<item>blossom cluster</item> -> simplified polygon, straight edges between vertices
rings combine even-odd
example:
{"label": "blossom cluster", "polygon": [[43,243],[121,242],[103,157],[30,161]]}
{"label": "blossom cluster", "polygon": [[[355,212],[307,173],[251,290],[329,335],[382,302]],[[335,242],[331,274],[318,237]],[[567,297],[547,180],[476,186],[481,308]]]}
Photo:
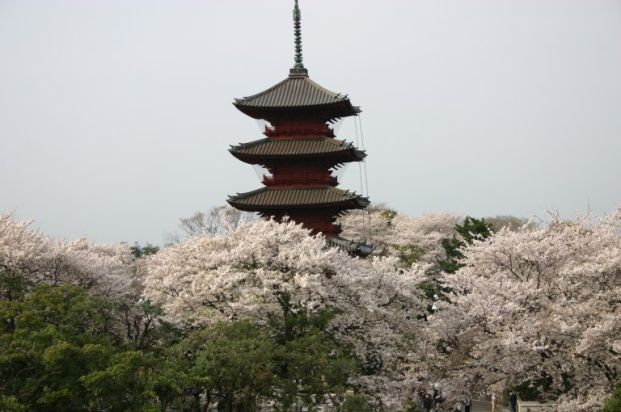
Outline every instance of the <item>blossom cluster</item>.
{"label": "blossom cluster", "polygon": [[181,323],[203,324],[230,319],[251,319],[260,323],[271,317],[281,317],[283,310],[314,312],[329,309],[337,313],[330,326],[335,336],[345,343],[351,344],[360,358],[375,362],[378,372],[361,380],[360,384],[365,385],[384,399],[384,403],[393,404],[400,401],[403,394],[397,391],[405,388],[407,358],[414,345],[409,339],[417,332],[417,316],[422,311],[416,281],[417,273],[401,268],[396,258],[361,259],[352,257],[337,248],[328,247],[323,237],[310,235],[308,231],[292,222],[262,221],[243,225],[226,235],[196,237],[163,250],[148,260],[144,294],[154,301],[162,305],[173,321]]}
{"label": "blossom cluster", "polygon": [[[463,266],[454,274],[441,274],[434,264],[443,255],[442,240],[455,236],[456,215],[440,214],[410,217],[379,210],[366,214],[350,214],[341,218],[345,237],[370,240],[384,256],[363,259],[351,256],[292,222],[234,220],[234,224],[203,224],[205,219],[194,220],[191,236],[137,262],[126,245],[93,245],[82,239],[71,243],[50,238],[10,215],[0,215],[0,274],[5,279],[22,276],[32,283],[75,284],[109,297],[135,299],[138,292],[151,303],[162,306],[167,319],[181,326],[203,326],[222,321],[249,319],[259,324],[283,316],[283,311],[317,313],[328,310],[336,314],[328,327],[337,339],[351,346],[370,371],[355,382],[389,408],[398,406],[421,385],[439,382],[450,397],[483,396],[528,383],[544,397],[557,402],[559,411],[597,411],[621,375],[621,210],[596,221],[587,216],[568,221],[555,214],[546,226],[503,227],[486,239],[479,239],[461,249]],[[429,302],[420,289],[429,279],[430,269],[445,295]],[[414,264],[404,264],[404,252],[415,254]],[[229,221],[214,217],[210,222]]]}
{"label": "blossom cluster", "polygon": [[0,216],[0,272],[6,277],[24,276],[32,284],[43,283],[55,285],[68,283],[84,287],[104,295],[120,297],[129,292],[134,281],[133,270],[131,265],[132,257],[129,247],[122,244],[89,244],[84,238],[70,243],[49,238],[31,227],[31,222],[16,220],[12,215],[4,214]]}
{"label": "blossom cluster", "polygon": [[447,301],[438,304],[439,311],[429,321],[436,339],[447,354],[441,372],[451,387],[483,391],[495,390],[499,392],[523,382],[529,382],[549,398],[557,398],[562,410],[585,411],[600,410],[605,393],[611,393],[614,385],[621,376],[621,213],[616,213],[594,222],[586,215],[572,222],[554,215],[551,223],[543,228],[512,231],[504,228],[488,239],[478,241],[464,249],[464,267],[454,274],[443,276],[444,287],[451,291]]}
{"label": "blossom cluster", "polygon": [[365,239],[371,242],[378,249],[383,249],[387,254],[398,256],[404,247],[414,247],[417,253],[416,260],[423,263],[434,263],[443,253],[441,245],[442,239],[451,238],[455,233],[455,226],[459,221],[461,217],[447,213],[426,214],[415,217],[397,213],[386,209],[378,209],[372,211],[354,212],[344,215],[340,221],[343,228],[343,237],[353,239]]}

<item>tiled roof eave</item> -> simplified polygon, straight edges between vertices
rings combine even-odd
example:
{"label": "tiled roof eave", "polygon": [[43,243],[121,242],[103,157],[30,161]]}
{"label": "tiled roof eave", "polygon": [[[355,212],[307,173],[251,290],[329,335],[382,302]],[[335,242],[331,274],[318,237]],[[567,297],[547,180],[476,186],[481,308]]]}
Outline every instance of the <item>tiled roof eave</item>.
{"label": "tiled roof eave", "polygon": [[285,205],[287,204],[279,205],[247,204],[242,204],[237,202],[233,199],[228,199],[227,203],[237,209],[247,212],[257,212],[281,210],[300,209],[315,209],[319,208],[332,209],[363,209],[369,205],[369,203],[364,201],[358,201],[355,199],[351,199],[339,202],[325,203],[301,204]]}
{"label": "tiled roof eave", "polygon": [[351,105],[349,101],[345,102],[339,102],[332,104],[328,104],[309,106],[289,106],[267,107],[260,107],[247,105],[243,105],[234,103],[237,109],[249,116],[256,119],[269,119],[283,113],[295,113],[306,114],[310,112],[317,115],[321,114],[324,118],[333,119],[355,116],[363,112],[359,107]]}
{"label": "tiled roof eave", "polygon": [[273,160],[300,159],[309,158],[326,160],[332,162],[343,163],[363,161],[366,156],[365,152],[352,149],[335,152],[315,153],[280,154],[267,153],[261,154],[249,154],[232,150],[230,150],[231,154],[238,159],[244,162],[252,164],[259,162]]}
{"label": "tiled roof eave", "polygon": [[308,204],[285,205],[281,205],[241,204],[232,199],[228,199],[227,202],[232,206],[240,210],[252,212],[259,211],[274,211],[279,210],[302,209],[315,209],[319,208],[334,209],[362,209],[368,206],[368,203],[358,202],[354,200],[349,200],[340,202],[330,203]]}
{"label": "tiled roof eave", "polygon": [[307,110],[326,109],[342,107],[344,106],[349,108],[357,114],[362,112],[361,108],[352,104],[347,97],[347,99],[327,103],[296,105],[281,105],[267,106],[246,104],[242,101],[237,101],[232,104],[239,109],[250,109],[270,111],[293,110]]}
{"label": "tiled roof eave", "polygon": [[234,156],[243,161],[256,161],[274,159],[292,159],[309,158],[332,159],[336,161],[361,161],[366,155],[364,151],[359,150],[350,142],[334,139],[330,137],[322,138],[288,139],[263,139],[252,142],[232,146],[229,150]]}
{"label": "tiled roof eave", "polygon": [[330,207],[350,209],[361,208],[368,206],[369,202],[368,198],[346,191],[327,186],[312,189],[296,187],[290,188],[263,188],[250,192],[237,194],[229,197],[228,202],[233,206],[239,209],[252,211],[269,210],[277,210],[299,208],[307,208]]}

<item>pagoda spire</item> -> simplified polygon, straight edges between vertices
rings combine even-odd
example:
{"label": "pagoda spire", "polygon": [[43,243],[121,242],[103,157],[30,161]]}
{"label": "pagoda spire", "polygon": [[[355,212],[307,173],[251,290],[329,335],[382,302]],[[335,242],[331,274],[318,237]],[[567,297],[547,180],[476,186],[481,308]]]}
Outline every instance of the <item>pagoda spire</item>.
{"label": "pagoda spire", "polygon": [[301,12],[299,7],[298,0],[295,0],[294,11],[293,9],[294,32],[294,36],[295,52],[294,59],[295,63],[293,67],[290,71],[290,75],[306,75],[309,73],[303,64],[302,42],[301,21]]}

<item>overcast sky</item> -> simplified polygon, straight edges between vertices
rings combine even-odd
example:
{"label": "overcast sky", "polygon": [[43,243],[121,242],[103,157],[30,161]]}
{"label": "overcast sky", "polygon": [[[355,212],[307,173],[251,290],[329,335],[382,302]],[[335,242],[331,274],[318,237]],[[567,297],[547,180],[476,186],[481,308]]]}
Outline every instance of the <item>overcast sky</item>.
{"label": "overcast sky", "polygon": [[[621,0],[300,0],[303,18],[304,60],[312,79],[335,92],[348,93],[353,103],[362,107],[370,197],[408,215],[446,211],[479,217],[493,215],[542,216],[551,208],[569,217],[590,207],[596,213],[609,212],[621,203]],[[227,152],[229,145],[262,138],[255,121],[233,108],[232,99],[254,94],[285,78],[293,59],[291,11],[293,0],[98,0],[0,0],[0,211],[14,211],[19,218],[34,219],[42,232],[70,239],[84,236],[94,241],[121,241],[162,244],[167,233],[175,232],[178,219],[224,203],[228,195],[261,187],[252,167],[237,160]],[[341,187],[359,190],[357,166],[350,166]],[[354,123],[350,120],[342,126],[339,138],[354,139]]]}

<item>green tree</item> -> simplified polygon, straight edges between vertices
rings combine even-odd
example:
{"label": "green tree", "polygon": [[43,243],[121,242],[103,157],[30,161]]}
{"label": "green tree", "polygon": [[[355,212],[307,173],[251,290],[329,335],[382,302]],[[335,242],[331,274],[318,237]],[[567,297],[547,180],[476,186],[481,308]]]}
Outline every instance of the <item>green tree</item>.
{"label": "green tree", "polygon": [[97,367],[107,355],[110,350],[110,342],[100,336],[109,326],[106,308],[98,302],[92,300],[80,289],[68,286],[54,288],[49,286],[42,285],[35,287],[22,301],[0,301],[0,312],[4,319],[12,319],[12,326],[5,329],[0,337],[3,350],[0,356],[0,379],[5,396],[13,397],[17,403],[27,406],[29,410],[64,410],[68,409],[80,410],[79,400],[85,396],[85,392],[78,380],[91,367]]}
{"label": "green tree", "polygon": [[189,410],[205,411],[210,404],[218,403],[218,410],[229,412],[240,412],[255,411],[259,400],[270,396],[274,375],[272,357],[275,347],[266,332],[260,330],[257,326],[245,321],[219,324],[191,333],[176,345],[171,352],[175,359],[177,368],[182,371],[179,377],[183,385],[183,393],[190,398],[186,405]]}
{"label": "green tree", "polygon": [[367,399],[364,395],[358,394],[348,394],[345,399],[345,400],[339,409],[340,412],[372,412],[373,410]]}
{"label": "green tree", "polygon": [[300,408],[312,408],[324,402],[329,397],[333,405],[339,406],[346,398],[346,392],[353,388],[348,383],[349,378],[361,371],[361,364],[351,353],[350,348],[335,339],[329,331],[329,324],[336,314],[333,310],[325,310],[315,314],[310,314],[299,308],[292,308],[288,294],[281,294],[279,300],[282,310],[282,316],[269,318],[269,328],[277,346],[274,359],[277,374],[276,383],[276,400],[281,410],[296,410]]}
{"label": "green tree", "polygon": [[0,410],[6,412],[28,412],[27,406],[18,402],[14,396],[10,396],[0,395]]}
{"label": "green tree", "polygon": [[134,295],[132,299],[127,299],[117,302],[110,302],[114,307],[114,312],[116,316],[125,341],[132,349],[149,351],[154,349],[160,344],[177,340],[180,332],[174,325],[161,319],[164,313],[161,306],[153,304],[150,300]]}
{"label": "green tree", "polygon": [[[472,244],[474,240],[481,239],[485,239],[491,236],[492,232],[491,227],[485,219],[478,219],[470,217],[466,217],[461,225],[455,225],[455,230],[456,234],[449,238],[442,239],[441,244],[445,252],[445,257],[437,260],[437,262],[440,272],[451,274],[460,269],[464,265],[460,262],[464,257],[462,251],[467,245]],[[441,280],[436,277],[440,273],[434,272],[429,278],[419,283],[418,286],[430,302],[427,308],[429,312],[433,312],[433,301],[439,298],[444,298],[446,292],[449,292],[444,287]]]}
{"label": "green tree", "polygon": [[130,247],[131,252],[135,259],[144,257],[155,254],[159,252],[160,248],[149,243],[148,242],[145,246],[141,246],[137,241],[134,245]]}
{"label": "green tree", "polygon": [[402,245],[396,244],[391,244],[392,247],[396,253],[402,264],[406,267],[411,267],[413,263],[418,262],[425,251],[419,246],[414,244],[406,244]]}
{"label": "green tree", "polygon": [[[137,391],[146,391],[147,384],[136,372],[136,361],[128,354],[123,355],[123,344],[112,332],[114,328],[114,317],[109,302],[91,296],[83,289],[68,285],[59,286],[37,285],[19,301],[0,301],[0,318],[13,320],[11,325],[0,332],[0,345],[3,349],[0,355],[0,404],[8,410],[49,411],[89,411],[96,405],[98,410],[122,411],[143,411],[146,407],[135,407],[147,397]],[[115,387],[117,400],[111,404],[104,401],[99,394]],[[134,399],[138,397],[142,400],[120,406],[118,399]],[[111,378],[112,371],[118,373]],[[101,379],[107,373],[108,379]]]}
{"label": "green tree", "polygon": [[111,356],[105,367],[80,377],[79,381],[87,389],[89,409],[94,410],[106,410],[114,412],[134,411],[141,412],[155,410],[156,396],[151,390],[151,376],[154,372],[155,364],[153,357],[138,351],[125,351]]}
{"label": "green tree", "polygon": [[621,411],[621,381],[617,383],[617,384],[611,398],[608,399],[606,403],[602,412],[617,412]]}
{"label": "green tree", "polygon": [[472,244],[474,240],[482,240],[490,237],[492,233],[490,225],[483,219],[478,219],[470,217],[466,217],[462,225],[456,225],[455,230],[458,236],[442,240],[442,246],[445,251],[446,257],[438,261],[441,270],[447,273],[455,273],[459,268],[463,266],[460,262],[463,258],[462,249],[467,245]]}

